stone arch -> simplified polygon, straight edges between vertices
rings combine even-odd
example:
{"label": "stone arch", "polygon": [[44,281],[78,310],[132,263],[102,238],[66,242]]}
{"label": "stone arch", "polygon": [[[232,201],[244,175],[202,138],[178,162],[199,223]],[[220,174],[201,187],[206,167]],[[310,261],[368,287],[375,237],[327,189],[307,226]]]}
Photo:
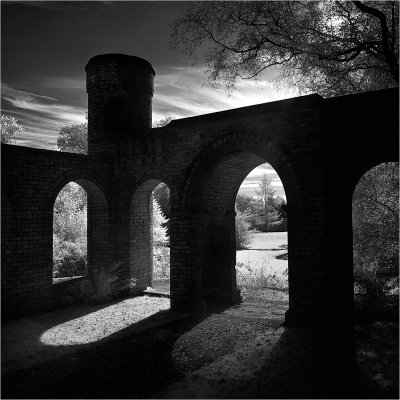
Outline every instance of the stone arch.
{"label": "stone arch", "polygon": [[[74,182],[80,185],[86,191],[87,195],[88,214],[87,215],[87,248],[88,274],[90,277],[94,270],[108,267],[111,262],[110,255],[111,254],[110,229],[111,223],[108,206],[109,202],[105,194],[104,187],[104,183],[100,182],[94,175],[94,172],[89,170],[84,171],[74,170],[70,170],[58,177],[51,186],[45,204],[44,216],[50,214],[50,218],[46,218],[49,233],[53,231],[52,220],[53,222],[53,209],[54,203],[58,194],[63,187],[70,182]],[[52,254],[52,235],[49,241],[49,254]],[[53,263],[51,255],[49,262],[49,270],[52,270]]]}
{"label": "stone arch", "polygon": [[356,163],[352,163],[351,168],[347,168],[346,173],[348,170],[348,176],[346,177],[347,183],[346,187],[343,189],[347,190],[345,194],[350,203],[353,196],[354,191],[360,180],[364,175],[374,168],[382,164],[393,162],[398,162],[398,159],[393,159],[392,157],[388,157],[383,154],[376,153],[374,157],[366,157]]}
{"label": "stone arch", "polygon": [[[261,136],[255,137],[248,134],[239,134],[237,133],[224,136],[214,141],[205,147],[192,162],[185,179],[182,191],[182,209],[191,209],[195,208],[199,198],[196,193],[196,189],[204,179],[205,175],[209,173],[211,166],[215,166],[223,159],[231,154],[240,153],[244,153],[255,156],[254,160],[266,160],[259,163],[266,162],[270,163],[277,172],[283,183],[289,201],[293,206],[300,207],[304,204],[302,194],[300,183],[294,168],[293,164],[284,148],[277,141],[265,138]],[[254,168],[258,165],[257,161],[252,162],[248,157],[248,168],[254,164]]]}
{"label": "stone arch", "polygon": [[296,226],[296,213],[301,209],[303,201],[301,187],[293,165],[285,151],[279,143],[261,137],[251,138],[247,135],[233,134],[221,138],[207,146],[199,155],[193,163],[188,173],[183,190],[182,208],[191,215],[191,234],[189,240],[190,252],[191,280],[198,297],[207,298],[210,292],[210,297],[230,303],[237,301],[236,278],[235,266],[236,262],[235,229],[235,219],[234,204],[239,187],[249,172],[260,164],[267,162],[276,170],[283,183],[288,202],[289,217],[288,222],[289,229],[288,240],[290,250],[296,245],[296,231],[290,227]]}
{"label": "stone arch", "polygon": [[[171,191],[170,181],[168,177],[160,171],[153,173],[146,173],[140,180],[138,185],[131,198],[130,211],[130,225],[129,229],[130,243],[130,275],[137,279],[136,286],[136,290],[140,291],[152,285],[153,275],[153,242],[152,219],[153,206],[151,199],[151,195],[154,189],[161,183],[166,183]],[[172,198],[172,190],[171,192],[171,200]]]}

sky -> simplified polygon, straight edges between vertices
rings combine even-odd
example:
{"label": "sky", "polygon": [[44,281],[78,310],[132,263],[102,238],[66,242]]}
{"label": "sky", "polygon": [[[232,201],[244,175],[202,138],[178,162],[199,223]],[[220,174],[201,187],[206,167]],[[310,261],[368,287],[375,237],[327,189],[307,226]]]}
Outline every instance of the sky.
{"label": "sky", "polygon": [[[137,56],[148,60],[156,71],[153,104],[153,122],[172,115],[176,119],[278,100],[295,96],[288,92],[278,92],[270,81],[268,72],[260,82],[242,80],[237,82],[237,89],[229,96],[223,88],[217,89],[211,87],[204,72],[205,66],[199,53],[196,66],[193,57],[186,56],[181,50],[171,50],[169,44],[171,22],[185,10],[189,3],[182,1],[177,2],[165,1],[71,1],[67,2],[49,1],[1,1],[1,113],[16,117],[26,130],[16,138],[16,145],[50,149],[54,148],[60,127],[67,123],[84,122],[87,108],[87,99],[84,68],[90,58],[98,54],[111,53],[123,53]],[[271,174],[271,168],[263,167],[251,173],[240,191],[254,196],[255,179],[265,173]],[[281,183],[277,181],[277,174],[272,174],[278,195],[284,195]]]}

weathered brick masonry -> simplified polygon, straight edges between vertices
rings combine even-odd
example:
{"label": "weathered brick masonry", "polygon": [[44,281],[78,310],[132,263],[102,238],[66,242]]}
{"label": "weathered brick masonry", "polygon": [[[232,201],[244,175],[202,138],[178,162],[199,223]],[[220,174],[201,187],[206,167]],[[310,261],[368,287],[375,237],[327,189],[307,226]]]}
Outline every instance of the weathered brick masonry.
{"label": "weathered brick masonry", "polygon": [[2,304],[3,316],[8,317],[42,311],[53,307],[52,264],[52,215],[54,201],[60,189],[71,180],[79,183],[88,193],[88,240],[89,270],[123,260],[127,272],[138,279],[138,289],[144,288],[151,280],[150,193],[159,182],[167,183],[171,191],[171,304],[173,308],[200,310],[210,301],[217,300],[232,304],[236,301],[234,201],[241,182],[252,169],[264,162],[270,162],[282,180],[288,200],[289,300],[288,322],[351,320],[353,303],[352,232],[351,208],[353,191],[360,177],[371,168],[383,162],[398,161],[398,90],[394,89],[329,99],[314,95],[177,120],[162,128],[151,129],[151,106],[154,72],[148,61],[123,55],[104,55],[93,58],[86,67],[89,110],[89,155],[85,156],[12,146],[2,145]]}

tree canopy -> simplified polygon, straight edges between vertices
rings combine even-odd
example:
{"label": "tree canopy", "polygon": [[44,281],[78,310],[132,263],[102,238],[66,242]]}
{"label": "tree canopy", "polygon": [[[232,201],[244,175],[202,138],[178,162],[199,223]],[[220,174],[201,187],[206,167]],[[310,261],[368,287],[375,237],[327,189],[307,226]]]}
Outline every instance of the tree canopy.
{"label": "tree canopy", "polygon": [[87,122],[83,123],[74,123],[65,125],[61,128],[59,132],[59,136],[57,140],[57,146],[59,150],[64,151],[76,153],[87,154],[88,150],[88,134],[87,136],[88,129]]}
{"label": "tree canopy", "polygon": [[293,85],[302,93],[316,92],[326,97],[398,86],[398,49],[399,45],[398,36],[399,2],[321,1],[269,1],[255,2],[224,1],[220,2],[196,2],[191,4],[182,15],[173,22],[171,44],[172,49],[182,46],[186,53],[193,56],[200,52],[204,54],[210,81],[215,85],[224,83],[228,91],[233,89],[238,78],[248,79],[259,78],[264,70],[271,69],[278,85]]}
{"label": "tree canopy", "polygon": [[167,116],[163,118],[154,122],[153,124],[153,128],[157,128],[166,126],[167,125],[172,121],[176,119],[175,118],[171,116]]}
{"label": "tree canopy", "polygon": [[353,235],[354,269],[355,282],[367,295],[368,300],[376,302],[380,295],[383,299],[387,292],[394,288],[398,290],[399,272],[399,163],[392,162],[378,165],[366,173],[360,180],[356,187],[353,197]]}
{"label": "tree canopy", "polygon": [[23,126],[19,124],[17,118],[3,114],[2,113],[0,120],[1,142],[7,144],[11,144],[15,143],[15,138],[17,134],[23,132],[24,130]]}

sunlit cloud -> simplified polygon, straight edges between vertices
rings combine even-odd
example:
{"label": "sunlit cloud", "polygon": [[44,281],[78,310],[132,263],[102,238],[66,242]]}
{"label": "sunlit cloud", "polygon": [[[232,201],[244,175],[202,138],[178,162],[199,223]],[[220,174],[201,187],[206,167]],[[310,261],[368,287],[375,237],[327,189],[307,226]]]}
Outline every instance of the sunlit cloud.
{"label": "sunlit cloud", "polygon": [[295,96],[294,92],[278,92],[272,84],[267,81],[261,81],[239,80],[235,89],[229,96],[223,88],[219,89],[214,88],[208,83],[203,71],[201,68],[186,67],[169,67],[157,73],[155,80],[155,89],[153,101],[153,120],[158,120],[163,118],[168,115],[178,119],[182,118],[210,113],[258,104],[279,100]]}

